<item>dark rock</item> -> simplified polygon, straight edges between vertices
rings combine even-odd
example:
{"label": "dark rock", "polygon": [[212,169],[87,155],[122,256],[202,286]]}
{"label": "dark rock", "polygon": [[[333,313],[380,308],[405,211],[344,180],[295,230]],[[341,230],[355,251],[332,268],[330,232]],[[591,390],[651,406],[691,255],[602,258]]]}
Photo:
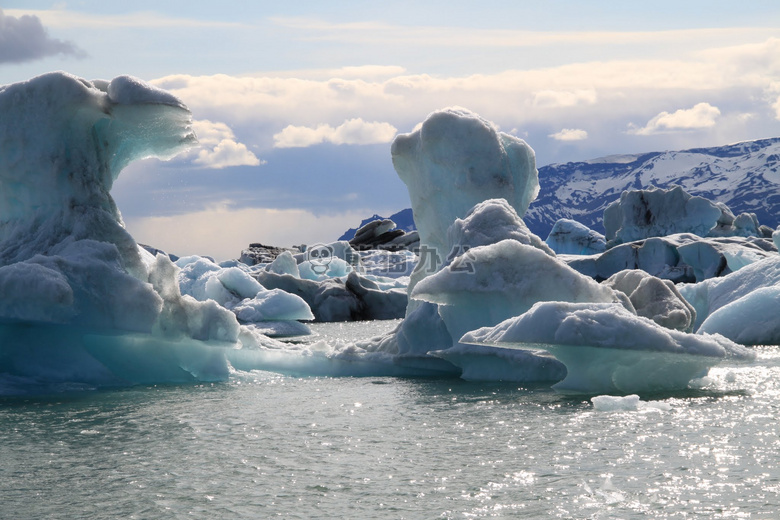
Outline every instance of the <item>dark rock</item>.
{"label": "dark rock", "polygon": [[264,264],[273,262],[279,255],[285,251],[289,251],[295,254],[300,252],[296,249],[284,248],[274,246],[270,246],[259,243],[251,243],[248,248],[243,250],[239,259],[240,262],[249,265]]}

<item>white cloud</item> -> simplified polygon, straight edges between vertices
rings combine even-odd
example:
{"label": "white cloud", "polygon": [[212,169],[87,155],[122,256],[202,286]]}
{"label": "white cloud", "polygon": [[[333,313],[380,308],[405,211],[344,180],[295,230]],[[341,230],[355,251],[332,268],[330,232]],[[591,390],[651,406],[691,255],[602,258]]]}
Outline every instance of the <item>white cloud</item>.
{"label": "white cloud", "polygon": [[260,161],[245,145],[225,138],[212,149],[202,149],[198,152],[198,156],[193,162],[199,165],[210,168],[219,169],[232,166],[257,166],[265,163],[264,161]]}
{"label": "white cloud", "polygon": [[382,122],[366,122],[361,117],[347,120],[336,128],[326,124],[321,124],[315,127],[298,126],[290,125],[286,127],[280,132],[274,135],[274,147],[279,148],[306,147],[328,142],[336,145],[346,144],[361,145],[365,144],[388,143],[396,136],[397,129],[388,123]]}
{"label": "white cloud", "polygon": [[767,92],[767,96],[771,105],[771,107],[774,111],[774,116],[776,120],[780,121],[780,81],[776,82],[772,82]]}
{"label": "white cloud", "polygon": [[[154,80],[153,84],[171,91],[186,102],[197,118],[224,121],[256,147],[249,148],[259,154],[269,154],[275,146],[308,146],[324,142],[335,142],[339,123],[359,115],[363,122],[385,122],[388,132],[378,143],[392,140],[391,126],[407,133],[434,110],[448,106],[465,106],[502,127],[516,129],[533,146],[546,139],[551,128],[588,128],[588,143],[602,151],[605,147],[617,149],[628,139],[625,130],[632,120],[631,133],[663,135],[719,121],[707,138],[727,143],[777,133],[766,115],[780,115],[780,90],[771,86],[779,82],[780,58],[774,38],[759,45],[715,48],[709,53],[680,53],[669,59],[635,59],[609,60],[460,76],[409,74],[400,69],[367,66],[327,72],[286,72],[284,77],[277,75],[234,76],[228,75],[199,76],[173,75]],[[656,144],[670,149],[708,145],[703,132],[688,132],[683,141]],[[693,112],[695,122],[682,123],[686,111],[676,113],[668,107],[689,109],[704,99],[724,115],[719,117],[712,111]],[[740,113],[756,113],[759,117],[747,123],[727,116]]]}
{"label": "white cloud", "polygon": [[597,94],[595,90],[591,89],[584,90],[566,91],[544,90],[533,93],[532,105],[536,107],[547,108],[562,108],[573,107],[582,104],[595,104],[597,100]]}
{"label": "white cloud", "polygon": [[194,120],[193,127],[200,143],[200,147],[196,149],[197,153],[193,163],[205,167],[217,169],[233,166],[256,166],[266,163],[261,160],[242,143],[236,142],[234,133],[225,123],[206,120]]}
{"label": "white cloud", "polygon": [[532,120],[549,120],[551,110],[575,107],[578,111],[597,106],[603,110],[648,111],[661,105],[659,99],[664,98],[666,104],[694,92],[724,92],[728,89],[767,89],[776,76],[773,71],[780,65],[780,58],[761,46],[761,59],[752,60],[752,68],[733,75],[732,54],[723,53],[694,58],[663,60],[621,60],[570,64],[553,67],[454,77],[404,74],[382,77],[366,70],[366,76],[336,77],[325,79],[268,76],[242,77],[225,75],[203,76],[175,75],[156,79],[153,83],[172,92],[184,100],[201,118],[222,119],[234,123],[262,120],[281,128],[289,125],[314,129],[324,121],[342,121],[358,113],[364,121],[384,121],[396,127],[412,126],[432,110],[446,106],[462,105],[502,124],[511,127]]}
{"label": "white cloud", "polygon": [[565,128],[558,132],[553,134],[549,134],[548,137],[561,141],[578,141],[587,139],[588,135],[587,131],[580,129],[569,129]]}
{"label": "white cloud", "polygon": [[366,216],[365,211],[325,216],[317,216],[303,209],[281,210],[255,208],[233,209],[230,201],[224,201],[201,211],[173,216],[146,217],[125,219],[127,229],[137,241],[180,256],[195,254],[212,256],[219,261],[238,258],[242,250],[253,242],[286,247],[303,243],[309,244],[333,241],[349,228],[354,227]]}
{"label": "white cloud", "polygon": [[655,116],[642,128],[632,127],[628,132],[635,135],[651,135],[660,133],[695,130],[714,127],[721,113],[717,107],[713,106],[708,103],[703,102],[697,104],[689,109],[680,109],[672,113],[664,111]]}
{"label": "white cloud", "polygon": [[313,80],[328,80],[334,78],[369,80],[380,80],[403,75],[407,72],[405,68],[400,66],[386,65],[363,65],[361,66],[348,66],[337,68],[308,69],[294,70],[266,71],[262,73],[249,74],[245,77],[260,77],[293,78]]}

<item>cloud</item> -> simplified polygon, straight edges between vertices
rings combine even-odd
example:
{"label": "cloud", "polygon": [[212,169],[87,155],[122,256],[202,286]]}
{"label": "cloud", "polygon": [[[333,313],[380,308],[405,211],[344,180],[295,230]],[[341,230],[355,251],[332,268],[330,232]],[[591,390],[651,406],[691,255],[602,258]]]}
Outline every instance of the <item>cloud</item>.
{"label": "cloud", "polygon": [[256,166],[266,163],[261,160],[242,143],[236,142],[234,133],[225,123],[206,120],[197,120],[193,122],[193,127],[201,145],[197,150],[197,156],[192,162],[198,165],[209,168],[219,169],[232,166]]}
{"label": "cloud", "polygon": [[[230,121],[231,125],[255,123],[259,118],[270,125],[277,125],[273,134],[290,125],[316,131],[321,122],[340,121],[357,116],[366,121],[383,121],[398,128],[408,129],[433,110],[446,106],[461,105],[510,128],[532,121],[543,121],[563,116],[559,108],[574,108],[579,115],[590,109],[589,115],[610,116],[605,111],[639,114],[649,119],[674,100],[689,99],[693,93],[708,92],[708,99],[717,99],[718,93],[726,94],[728,89],[742,90],[745,99],[753,95],[760,98],[777,76],[775,72],[780,66],[780,55],[771,54],[772,44],[753,48],[754,56],[750,70],[738,59],[741,55],[723,52],[688,58],[620,60],[572,64],[524,70],[506,70],[498,73],[451,76],[401,73],[387,77],[377,76],[367,67],[365,76],[358,76],[360,69],[353,69],[349,76],[317,79],[306,73],[301,77],[283,77],[268,75],[241,77],[222,74],[210,76],[173,75],[153,80],[155,85],[172,91],[203,117]],[[595,114],[592,107],[601,107]],[[737,67],[741,74],[733,74]]]}
{"label": "cloud", "polygon": [[780,121],[780,81],[776,82],[773,82],[767,90],[767,98],[773,111],[774,111],[774,116],[776,120]]}
{"label": "cloud", "polygon": [[36,16],[24,15],[18,17],[7,15],[0,8],[0,63],[22,63],[60,54],[81,58],[87,55],[73,43],[52,38],[48,34],[40,19]]}
{"label": "cloud", "polygon": [[306,40],[341,42],[356,45],[387,44],[421,46],[472,47],[519,47],[530,48],[549,45],[585,45],[682,44],[697,43],[703,41],[724,41],[732,38],[757,37],[767,37],[777,32],[773,27],[744,27],[706,28],[654,31],[555,31],[537,30],[485,29],[470,27],[397,25],[380,22],[348,22],[334,23],[320,19],[297,17],[272,17],[271,22],[290,31],[299,31]]}
{"label": "cloud", "polygon": [[381,80],[406,74],[407,70],[403,67],[391,65],[362,65],[360,66],[347,66],[336,68],[304,69],[296,70],[267,71],[262,73],[247,74],[246,77],[260,77],[293,78],[313,80],[326,80],[334,78],[349,79],[372,80]]}
{"label": "cloud", "polygon": [[672,113],[664,111],[652,118],[644,127],[640,128],[632,126],[628,132],[635,135],[650,135],[662,133],[695,130],[715,127],[716,121],[722,112],[716,107],[704,102],[697,104],[689,109],[680,109]]}
{"label": "cloud", "polygon": [[336,128],[326,124],[321,124],[315,127],[298,126],[290,125],[286,127],[280,132],[274,135],[274,147],[279,148],[308,147],[326,142],[339,145],[344,144],[359,145],[368,144],[389,143],[395,136],[398,130],[389,123],[381,122],[367,122],[360,118],[348,119]]}
{"label": "cloud", "polygon": [[549,134],[548,137],[552,138],[559,141],[578,141],[587,139],[588,135],[587,131],[580,129],[569,129],[565,128],[558,132],[553,134]]}
{"label": "cloud", "polygon": [[536,107],[549,108],[564,108],[573,107],[582,104],[595,104],[597,100],[597,94],[595,90],[591,89],[585,90],[565,91],[545,90],[534,93],[533,98],[532,105]]}

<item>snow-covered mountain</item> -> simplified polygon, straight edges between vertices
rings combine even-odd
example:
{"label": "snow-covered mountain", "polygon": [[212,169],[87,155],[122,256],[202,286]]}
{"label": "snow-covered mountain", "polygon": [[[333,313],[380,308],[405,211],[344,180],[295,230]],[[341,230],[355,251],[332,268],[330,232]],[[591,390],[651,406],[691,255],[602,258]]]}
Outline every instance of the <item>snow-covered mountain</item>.
{"label": "snow-covered mountain", "polygon": [[619,197],[624,190],[654,186],[664,188],[677,184],[690,194],[725,203],[736,214],[746,212],[755,213],[760,223],[775,228],[780,220],[780,138],[771,138],[717,147],[628,155],[611,156],[588,161],[544,166],[539,168],[540,192],[538,197],[530,206],[523,220],[533,232],[542,237],[546,237],[557,219],[566,218],[578,221],[599,232],[604,232],[602,221],[604,208]]}
{"label": "snow-covered mountain", "polygon": [[[686,192],[726,204],[735,215],[746,212],[755,213],[760,223],[775,228],[780,220],[780,138],[771,138],[717,147],[627,155],[616,155],[580,162],[547,165],[539,168],[540,194],[531,204],[523,220],[539,237],[546,238],[555,222],[562,217],[575,220],[603,234],[603,212],[608,204],[618,199],[624,190],[647,188],[651,186],[666,188],[676,184],[682,186]],[[403,229],[414,229],[410,208],[389,217]],[[341,239],[347,240],[353,236],[355,230],[351,229]],[[361,225],[381,217],[375,216],[363,221]]]}

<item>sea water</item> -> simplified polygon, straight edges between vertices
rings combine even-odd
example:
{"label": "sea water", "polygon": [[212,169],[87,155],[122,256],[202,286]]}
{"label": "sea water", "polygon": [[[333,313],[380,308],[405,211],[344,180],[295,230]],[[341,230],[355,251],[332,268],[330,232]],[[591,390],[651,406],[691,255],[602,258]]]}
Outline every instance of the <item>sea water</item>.
{"label": "sea water", "polygon": [[[261,372],[235,372],[226,383],[171,386],[141,386],[117,390],[72,392],[0,399],[0,518],[5,519],[233,519],[284,518],[296,519],[561,518],[776,518],[780,507],[780,347],[760,347],[758,361],[746,366],[716,368],[692,390],[666,395],[644,395],[597,406],[587,397],[563,396],[546,387],[470,383],[455,379],[443,380],[380,378],[296,378]],[[314,326],[321,339],[346,341],[372,336],[398,323],[365,322]]]}

